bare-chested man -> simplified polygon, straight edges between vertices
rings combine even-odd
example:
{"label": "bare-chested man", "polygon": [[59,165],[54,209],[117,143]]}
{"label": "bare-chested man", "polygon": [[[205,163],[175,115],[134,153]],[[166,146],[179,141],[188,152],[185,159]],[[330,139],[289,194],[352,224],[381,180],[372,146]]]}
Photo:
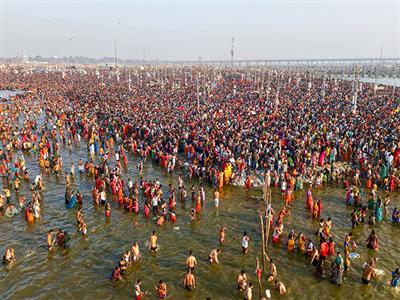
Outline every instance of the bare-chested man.
{"label": "bare-chested man", "polygon": [[15,254],[14,253],[14,249],[12,248],[7,248],[3,257],[3,263],[6,264],[12,263],[16,262]]}
{"label": "bare-chested man", "polygon": [[192,255],[192,249],[191,251],[190,249],[189,256],[186,261],[187,267],[188,265],[188,269],[192,272],[197,264],[197,262],[195,256]]}
{"label": "bare-chested man", "polygon": [[191,271],[190,267],[184,279],[184,287],[189,290],[194,290],[195,288],[195,278]]}
{"label": "bare-chested man", "polygon": [[214,191],[214,206],[217,207],[219,206],[219,192],[216,188]]}
{"label": "bare-chested man", "polygon": [[219,264],[218,255],[220,254],[221,250],[219,249],[214,249],[210,252],[209,256],[209,260],[210,264],[215,263]]}
{"label": "bare-chested man", "polygon": [[272,282],[275,278],[277,274],[277,270],[275,265],[273,261],[273,259],[266,258],[269,260],[270,264],[269,272],[269,276],[267,281],[270,282]]}
{"label": "bare-chested man", "polygon": [[51,251],[53,248],[55,241],[55,239],[53,239],[53,230],[49,230],[47,236],[47,243],[48,251]]}
{"label": "bare-chested man", "polygon": [[157,236],[155,231],[153,231],[149,241],[149,251],[152,252],[157,252],[158,250],[157,240]]}
{"label": "bare-chested man", "polygon": [[237,282],[238,289],[241,291],[244,291],[246,289],[247,285],[247,276],[244,270],[241,270],[241,273],[238,275]]}
{"label": "bare-chested man", "polygon": [[370,280],[375,278],[375,273],[376,269],[372,260],[368,265],[364,268],[362,276],[362,281],[364,284],[368,284],[370,281]]}
{"label": "bare-chested man", "polygon": [[135,262],[139,261],[141,257],[141,255],[138,243],[136,242],[135,242],[131,249],[132,261]]}
{"label": "bare-chested man", "polygon": [[71,179],[70,180],[70,176],[66,171],[65,173],[65,183],[67,188],[70,187]]}
{"label": "bare-chested man", "polygon": [[275,281],[275,285],[279,290],[280,295],[284,295],[286,292],[287,291],[285,285],[284,286],[283,282],[276,280]]}
{"label": "bare-chested man", "polygon": [[166,283],[162,280],[160,280],[158,286],[155,287],[155,288],[158,293],[160,299],[162,299],[166,298],[167,294],[167,287]]}
{"label": "bare-chested man", "polygon": [[225,241],[225,231],[226,227],[225,226],[221,226],[219,233],[219,242],[222,243]]}

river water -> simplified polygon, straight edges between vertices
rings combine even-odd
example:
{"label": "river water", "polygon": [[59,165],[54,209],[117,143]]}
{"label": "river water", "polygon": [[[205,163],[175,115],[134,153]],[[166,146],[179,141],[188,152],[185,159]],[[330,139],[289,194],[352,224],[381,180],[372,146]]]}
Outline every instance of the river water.
{"label": "river water", "polygon": [[21,91],[17,91],[5,90],[0,90],[0,99],[3,98],[9,99],[7,98],[14,96],[15,96],[20,93],[21,93]]}
{"label": "river water", "polygon": [[398,78],[387,77],[385,78],[379,78],[377,79],[369,77],[361,77],[360,81],[370,83],[377,83],[382,85],[386,85],[399,87],[400,85],[400,79]]}
{"label": "river water", "polygon": [[[400,78],[386,77],[375,78],[369,77],[362,77],[359,79],[361,82],[370,83],[376,83],[380,85],[386,85],[391,86],[400,87]],[[345,76],[339,76],[339,78],[346,80],[352,81],[354,80],[353,76],[343,77]]]}
{"label": "river water", "polygon": [[[206,186],[206,205],[200,214],[199,221],[190,224],[188,211],[191,204],[190,200],[184,204],[178,201],[177,210],[178,222],[173,225],[168,222],[161,228],[156,226],[153,218],[145,219],[141,211],[139,215],[130,214],[119,208],[116,202],[112,203],[111,220],[107,222],[102,209],[94,207],[91,197],[93,179],[78,175],[71,186],[84,194],[82,210],[88,227],[87,239],[76,232],[75,209],[66,211],[64,201],[65,184],[63,178],[42,174],[46,189],[43,194],[41,220],[32,225],[27,225],[22,214],[12,218],[0,217],[0,250],[3,254],[6,247],[14,247],[18,263],[10,267],[0,266],[0,299],[132,299],[134,283],[138,277],[143,280],[142,288],[152,293],[143,299],[156,299],[154,286],[161,278],[167,283],[169,299],[243,299],[236,287],[236,278],[241,269],[245,269],[255,286],[253,294],[258,298],[257,280],[254,273],[256,256],[260,256],[260,224],[257,210],[260,205],[261,189],[246,190],[235,187],[227,187],[221,194],[220,206],[216,210],[212,205],[212,189]],[[288,287],[288,295],[280,297],[276,290],[270,287],[273,299],[353,299],[392,299],[398,297],[388,286],[391,271],[399,266],[399,226],[390,224],[388,215],[383,223],[374,227],[379,237],[381,247],[377,252],[366,250],[364,243],[372,227],[360,224],[352,233],[358,243],[360,258],[352,261],[352,266],[341,287],[335,286],[327,280],[318,279],[313,275],[315,268],[308,266],[309,260],[295,252],[288,255],[284,245],[276,246],[268,245],[268,254],[277,260],[278,276]],[[342,250],[344,236],[351,228],[350,216],[351,208],[345,206],[345,192],[342,188],[330,186],[314,193],[314,199],[322,198],[324,202],[323,217],[331,217],[334,225],[333,234],[338,250]],[[295,200],[291,215],[285,218],[285,231],[300,231],[313,238],[319,224],[312,220],[305,206],[305,191],[295,192]],[[141,248],[143,259],[136,265],[131,266],[123,282],[112,284],[109,278],[113,267],[117,265],[120,255],[131,246],[137,240]],[[48,253],[46,243],[47,230],[61,228],[71,233],[70,248],[66,250],[56,249]],[[184,291],[182,282],[186,269],[185,261],[190,249],[199,260],[195,273],[198,288],[192,292]],[[369,257],[379,257],[378,267],[386,272],[369,286],[361,285],[362,264]],[[154,163],[146,161],[143,175],[145,179],[160,179],[166,195],[169,182],[177,186],[177,174],[170,176]],[[76,167],[80,157],[84,162],[88,157],[86,145],[82,142],[71,151],[62,148],[63,168],[68,168],[73,161]],[[219,247],[218,234],[221,225],[227,225],[227,236],[220,259],[221,265],[209,266],[207,258],[211,249]],[[129,177],[138,180],[137,167],[138,158],[129,153],[129,164],[123,175],[125,183]],[[154,256],[146,251],[148,239],[152,230],[156,230],[159,237],[160,251]],[[24,156],[32,179],[40,172],[36,156],[25,152]],[[241,233],[246,230],[251,238],[249,252],[245,257],[241,253]],[[273,208],[277,211],[282,207],[283,201],[278,190],[272,189]],[[400,194],[393,194],[391,206],[400,206]],[[29,185],[24,183],[20,192],[30,198]],[[198,188],[197,180],[184,182],[189,192],[192,183]],[[140,203],[143,208],[144,198],[141,194]],[[23,152],[14,152],[20,156]],[[116,163],[112,156],[111,163]]]}

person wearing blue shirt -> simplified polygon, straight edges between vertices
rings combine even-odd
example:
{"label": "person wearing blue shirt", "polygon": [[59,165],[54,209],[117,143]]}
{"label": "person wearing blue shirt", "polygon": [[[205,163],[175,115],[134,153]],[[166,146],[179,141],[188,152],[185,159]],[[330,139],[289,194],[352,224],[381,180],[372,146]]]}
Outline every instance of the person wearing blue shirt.
{"label": "person wearing blue shirt", "polygon": [[399,286],[400,278],[400,272],[398,267],[396,270],[392,272],[392,277],[391,284],[390,282],[391,287],[393,287],[397,288]]}

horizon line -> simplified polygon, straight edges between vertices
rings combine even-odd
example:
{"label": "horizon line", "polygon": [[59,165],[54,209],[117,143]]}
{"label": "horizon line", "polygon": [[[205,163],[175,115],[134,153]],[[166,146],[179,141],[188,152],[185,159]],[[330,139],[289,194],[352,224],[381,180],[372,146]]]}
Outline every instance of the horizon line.
{"label": "horizon line", "polygon": [[[233,59],[234,62],[251,62],[286,61],[327,61],[354,60],[352,61],[361,60],[400,60],[400,56],[398,57],[375,57],[362,56],[358,57],[311,57],[307,58],[303,57],[293,58],[241,58]],[[59,56],[55,55],[51,56],[44,56],[40,55],[30,56],[25,54],[12,56],[0,57],[0,60],[15,59],[19,59],[25,57],[30,59],[34,59],[38,57],[45,59],[71,59],[81,58],[97,60],[111,59],[115,60],[114,56],[94,57],[81,55],[67,56]],[[117,57],[117,59],[123,61],[127,61],[132,60],[137,61],[160,62],[158,61],[167,62],[200,62],[198,63],[207,62],[231,62],[232,60],[227,58],[221,59],[166,59],[154,58],[150,59],[136,58],[125,58]]]}

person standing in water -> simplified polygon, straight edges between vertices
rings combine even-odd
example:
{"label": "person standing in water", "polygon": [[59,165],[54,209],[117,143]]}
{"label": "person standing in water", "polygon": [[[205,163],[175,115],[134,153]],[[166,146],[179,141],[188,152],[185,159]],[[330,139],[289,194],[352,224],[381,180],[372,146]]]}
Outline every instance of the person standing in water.
{"label": "person standing in water", "polygon": [[165,299],[167,295],[167,287],[166,283],[162,280],[160,280],[158,286],[155,287],[156,291],[158,292],[159,298],[160,299]]}
{"label": "person standing in water", "polygon": [[188,272],[185,277],[184,280],[184,288],[190,291],[194,290],[195,288],[195,278],[193,274],[192,273],[191,269],[189,268]]}
{"label": "person standing in water", "polygon": [[135,288],[135,300],[141,300],[141,297],[145,294],[141,291],[141,287],[142,281],[143,280],[139,279],[136,281]]}
{"label": "person standing in water", "polygon": [[279,290],[280,295],[284,295],[287,291],[285,285],[284,286],[283,282],[276,280],[275,281],[275,285]]}
{"label": "person standing in water", "polygon": [[3,257],[3,262],[4,264],[8,264],[16,262],[15,254],[14,253],[14,249],[12,248],[7,248]]}
{"label": "person standing in water", "polygon": [[110,218],[111,214],[111,207],[109,203],[107,202],[106,201],[105,212],[105,216],[106,218]]}
{"label": "person standing in water", "polygon": [[376,235],[374,230],[372,230],[370,235],[369,236],[366,241],[367,244],[367,248],[374,249],[372,250],[377,250],[379,246],[378,243],[378,239],[377,235]]}
{"label": "person standing in water", "polygon": [[398,267],[396,270],[392,272],[392,278],[390,284],[391,287],[398,288],[400,280],[400,272]]}
{"label": "person standing in water", "polygon": [[186,263],[188,267],[188,269],[192,272],[193,272],[195,267],[197,264],[196,258],[193,256],[192,251],[193,250],[190,250],[189,255],[188,259],[187,257]]}
{"label": "person standing in water", "polygon": [[217,209],[219,205],[219,192],[216,188],[214,191],[214,205]]}
{"label": "person standing in water", "polygon": [[224,243],[225,239],[225,231],[226,227],[225,226],[221,226],[219,233],[219,241],[221,244]]}
{"label": "person standing in water", "polygon": [[370,280],[375,278],[376,269],[372,260],[369,264],[366,265],[363,271],[362,278],[362,282],[365,284],[369,284]]}
{"label": "person standing in water", "polygon": [[136,262],[140,260],[141,256],[141,255],[138,243],[136,242],[132,245],[131,252],[132,262]]}
{"label": "person standing in water", "polygon": [[209,260],[210,264],[215,263],[219,264],[218,255],[220,254],[221,250],[219,249],[214,249],[210,252],[209,256]]}
{"label": "person standing in water", "polygon": [[242,250],[243,254],[247,254],[248,250],[249,242],[250,238],[247,235],[247,231],[244,231],[242,239],[242,244],[241,242]]}
{"label": "person standing in water", "polygon": [[49,230],[47,236],[47,243],[48,251],[51,251],[53,248],[54,244],[56,241],[57,240],[53,239],[53,230]]}
{"label": "person standing in water", "polygon": [[149,251],[155,253],[153,252],[157,252],[158,250],[157,240],[158,238],[155,231],[153,231],[149,241]]}
{"label": "person standing in water", "polygon": [[275,278],[277,275],[277,270],[276,266],[273,261],[274,260],[267,257],[267,261],[268,259],[270,263],[269,274],[267,281],[270,282],[272,282]]}
{"label": "person standing in water", "polygon": [[241,270],[240,274],[238,275],[237,282],[238,289],[241,291],[244,291],[246,289],[247,285],[247,276],[244,270]]}
{"label": "person standing in water", "polygon": [[251,281],[247,286],[246,288],[245,295],[245,300],[251,300],[253,299],[252,294],[253,285]]}

